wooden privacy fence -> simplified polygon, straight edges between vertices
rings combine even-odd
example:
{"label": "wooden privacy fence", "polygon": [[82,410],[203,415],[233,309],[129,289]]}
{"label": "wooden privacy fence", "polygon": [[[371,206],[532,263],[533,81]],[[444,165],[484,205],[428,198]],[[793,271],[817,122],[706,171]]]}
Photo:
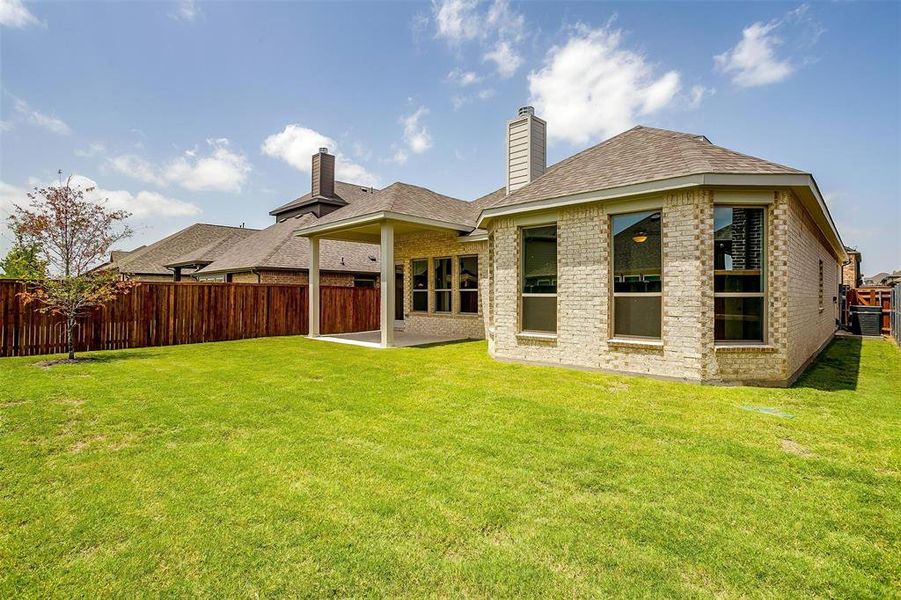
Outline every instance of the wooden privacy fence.
{"label": "wooden privacy fence", "polygon": [[846,298],[845,309],[846,313],[843,317],[843,323],[850,323],[850,313],[851,307],[855,305],[876,306],[881,307],[882,311],[881,332],[886,335],[890,334],[891,330],[891,301],[892,288],[886,287],[863,287],[848,289]]}
{"label": "wooden privacy fence", "polygon": [[[308,330],[308,290],[306,286],[283,284],[247,284],[154,282],[141,284],[105,306],[93,309],[89,316],[79,321],[75,333],[76,351],[102,350],[223,341],[259,337],[306,334]],[[66,342],[65,322],[58,316],[38,312],[36,304],[25,306],[16,295],[24,289],[22,282],[0,280],[0,356],[25,356],[65,352]],[[379,328],[379,293],[378,288],[321,287],[320,330],[324,334],[374,330]]]}

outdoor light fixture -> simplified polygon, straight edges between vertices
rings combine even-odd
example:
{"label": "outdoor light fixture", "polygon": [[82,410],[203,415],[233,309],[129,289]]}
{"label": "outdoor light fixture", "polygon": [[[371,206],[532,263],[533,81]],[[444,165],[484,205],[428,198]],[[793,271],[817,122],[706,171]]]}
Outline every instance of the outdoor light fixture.
{"label": "outdoor light fixture", "polygon": [[648,238],[648,233],[642,230],[638,230],[632,237],[633,241],[636,243],[644,243]]}

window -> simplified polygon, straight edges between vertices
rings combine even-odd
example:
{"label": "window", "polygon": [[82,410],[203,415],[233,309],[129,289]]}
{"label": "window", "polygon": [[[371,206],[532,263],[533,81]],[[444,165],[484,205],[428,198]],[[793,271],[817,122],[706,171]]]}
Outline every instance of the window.
{"label": "window", "polygon": [[451,258],[436,258],[434,261],[434,312],[451,312],[451,289],[452,287]]}
{"label": "window", "polygon": [[611,224],[613,239],[613,337],[661,338],[662,308],[662,266],[661,215],[659,211],[647,211],[612,216]]}
{"label": "window", "polygon": [[715,340],[725,342],[764,342],[765,301],[764,264],[765,209],[746,207],[718,207],[714,210],[714,268]]}
{"label": "window", "polygon": [[353,283],[354,287],[363,288],[374,288],[376,283],[376,275],[354,275]]}
{"label": "window", "polygon": [[473,314],[478,313],[478,256],[464,256],[459,258],[459,312]]}
{"label": "window", "polygon": [[428,259],[414,259],[412,262],[412,296],[413,306],[412,310],[415,312],[428,312]]}
{"label": "window", "polygon": [[522,229],[522,280],[521,327],[523,331],[556,333],[557,326],[557,225],[526,228]]}
{"label": "window", "polygon": [[818,286],[818,305],[820,310],[824,310],[824,265],[822,260],[819,260],[818,273],[819,273]]}

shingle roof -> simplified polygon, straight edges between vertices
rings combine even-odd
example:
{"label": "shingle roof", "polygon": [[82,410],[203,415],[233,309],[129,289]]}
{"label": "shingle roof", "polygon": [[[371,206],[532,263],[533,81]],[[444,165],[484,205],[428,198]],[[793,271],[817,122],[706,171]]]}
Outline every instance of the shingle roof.
{"label": "shingle roof", "polygon": [[[286,219],[258,232],[232,247],[209,265],[196,273],[202,274],[245,271],[259,269],[307,269],[309,265],[309,240],[293,235],[296,229],[320,222],[313,214],[307,214]],[[379,247],[374,245],[352,242],[322,240],[320,247],[320,269],[330,271],[363,272],[379,272]]]}
{"label": "shingle roof", "polygon": [[637,126],[555,164],[536,180],[493,203],[495,207],[514,205],[545,199],[688,175],[713,173],[730,174],[803,174],[799,170],[743,154],[712,144],[703,136],[641,126]]}
{"label": "shingle roof", "polygon": [[410,216],[435,220],[453,224],[474,226],[479,211],[473,203],[442,195],[422,187],[399,182],[395,182],[389,186],[324,216],[313,223],[306,224],[296,227],[299,229],[313,225],[321,225],[361,216],[382,212],[392,212]]}
{"label": "shingle roof", "polygon": [[209,256],[209,248],[216,248],[220,253],[259,230],[226,226],[199,223],[190,226],[154,243],[138,249],[115,261],[113,265],[120,273],[135,274],[151,274],[172,275],[172,271],[165,266],[189,254],[194,254],[203,249]]}
{"label": "shingle roof", "polygon": [[[348,183],[335,180],[335,196],[325,200],[332,202],[352,204],[372,195],[377,189],[356,184]],[[315,201],[311,191],[308,193],[273,210],[269,214],[274,216],[298,208]]]}

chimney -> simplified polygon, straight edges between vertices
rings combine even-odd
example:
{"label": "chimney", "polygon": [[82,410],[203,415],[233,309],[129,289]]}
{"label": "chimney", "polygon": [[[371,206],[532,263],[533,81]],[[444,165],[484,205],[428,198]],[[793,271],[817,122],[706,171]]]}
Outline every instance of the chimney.
{"label": "chimney", "polygon": [[335,156],[328,153],[328,149],[322,146],[317,153],[312,156],[312,185],[311,190],[313,198],[320,197],[334,197],[335,193]]}
{"label": "chimney", "polygon": [[534,115],[534,109],[531,105],[518,108],[518,116],[507,122],[506,137],[506,155],[507,159],[506,190],[508,194],[524,186],[544,173],[546,168],[546,122]]}

